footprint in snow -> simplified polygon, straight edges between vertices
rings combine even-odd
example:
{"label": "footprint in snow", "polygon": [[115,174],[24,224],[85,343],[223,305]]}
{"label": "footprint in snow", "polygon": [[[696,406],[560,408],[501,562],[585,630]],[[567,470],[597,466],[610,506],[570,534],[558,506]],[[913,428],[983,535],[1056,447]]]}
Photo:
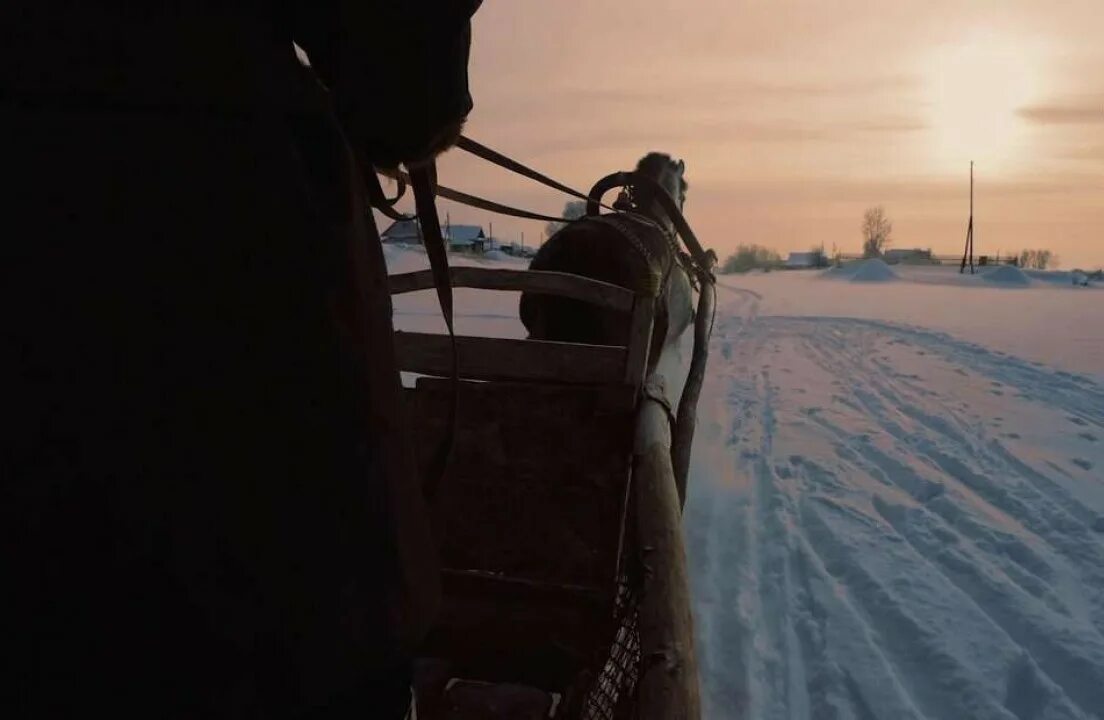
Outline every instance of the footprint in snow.
{"label": "footprint in snow", "polygon": [[1089,423],[1081,418],[1074,416],[1069,416],[1069,420],[1073,423],[1079,426],[1085,426]]}
{"label": "footprint in snow", "polygon": [[1093,443],[1097,442],[1097,437],[1089,432],[1083,432],[1078,434],[1079,437],[1089,442],[1093,442]]}
{"label": "footprint in snow", "polygon": [[1086,471],[1092,470],[1093,465],[1090,461],[1080,458],[1074,458],[1070,461],[1075,465]]}
{"label": "footprint in snow", "polygon": [[1006,433],[1001,436],[1010,439],[1021,439],[1021,435],[1012,431],[1011,433]]}

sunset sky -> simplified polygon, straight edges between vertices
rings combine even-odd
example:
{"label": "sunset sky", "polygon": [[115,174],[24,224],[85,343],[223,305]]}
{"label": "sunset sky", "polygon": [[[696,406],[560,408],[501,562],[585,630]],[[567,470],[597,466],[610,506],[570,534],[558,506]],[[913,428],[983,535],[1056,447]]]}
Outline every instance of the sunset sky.
{"label": "sunset sky", "polygon": [[[582,190],[608,171],[628,168],[645,152],[657,149],[685,159],[690,187],[685,213],[704,243],[724,254],[743,241],[765,244],[782,252],[836,244],[844,253],[860,250],[859,225],[864,207],[882,203],[895,224],[893,247],[931,247],[938,253],[961,253],[968,216],[968,162],[976,161],[975,243],[979,255],[1044,246],[1058,253],[1063,267],[1104,265],[1104,4],[1099,0],[914,1],[714,0],[486,0],[475,18],[471,78],[475,106],[466,134]],[[453,150],[441,162],[441,182],[499,201],[557,215],[566,198]],[[441,203],[453,222],[493,223],[498,237],[537,244],[543,226]]]}

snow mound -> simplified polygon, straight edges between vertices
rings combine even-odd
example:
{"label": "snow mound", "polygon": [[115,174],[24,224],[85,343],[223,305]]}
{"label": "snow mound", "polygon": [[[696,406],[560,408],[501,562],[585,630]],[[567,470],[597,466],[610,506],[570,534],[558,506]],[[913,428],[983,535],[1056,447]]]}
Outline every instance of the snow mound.
{"label": "snow mound", "polygon": [[1011,265],[1003,265],[985,273],[982,278],[985,282],[990,284],[1011,287],[1028,287],[1031,283],[1031,279],[1018,267]]}
{"label": "snow mound", "polygon": [[850,263],[829,272],[829,276],[852,282],[886,282],[899,279],[898,275],[879,257]]}
{"label": "snow mound", "polygon": [[499,261],[503,261],[511,259],[511,257],[502,251],[496,250],[492,250],[484,253],[482,257],[487,260]]}
{"label": "snow mound", "polygon": [[898,276],[883,260],[875,258],[863,262],[861,267],[857,269],[850,279],[853,282],[884,282],[898,279]]}

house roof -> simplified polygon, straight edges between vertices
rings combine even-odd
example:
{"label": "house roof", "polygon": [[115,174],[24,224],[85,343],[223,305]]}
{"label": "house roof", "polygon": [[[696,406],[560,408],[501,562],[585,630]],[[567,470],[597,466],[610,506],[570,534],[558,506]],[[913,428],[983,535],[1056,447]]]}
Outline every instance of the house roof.
{"label": "house roof", "polygon": [[[443,234],[450,245],[472,245],[477,241],[485,238],[483,227],[476,225],[451,224],[442,228]],[[404,239],[412,239],[420,241],[422,237],[421,229],[415,220],[402,220],[394,222],[380,234],[382,238],[391,240]]]}
{"label": "house roof", "polygon": [[815,263],[820,252],[790,252],[786,262],[789,265],[807,264],[811,265]]}
{"label": "house roof", "polygon": [[415,220],[402,220],[394,222],[385,230],[380,235],[387,238],[421,238],[421,232]]}
{"label": "house roof", "polygon": [[485,238],[484,232],[481,226],[473,225],[459,225],[451,224],[444,228],[446,237],[451,244],[473,244],[476,240]]}

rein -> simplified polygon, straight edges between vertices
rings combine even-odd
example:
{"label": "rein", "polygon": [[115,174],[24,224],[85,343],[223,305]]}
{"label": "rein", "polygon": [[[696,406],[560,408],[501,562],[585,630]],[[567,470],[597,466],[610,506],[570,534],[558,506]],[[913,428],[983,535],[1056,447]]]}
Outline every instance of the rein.
{"label": "rein", "polygon": [[436,180],[436,163],[430,163],[410,171],[410,179],[415,198],[416,209],[422,228],[424,245],[430,264],[438,299],[446,325],[450,341],[451,367],[450,388],[451,394],[447,424],[448,431],[432,462],[424,489],[428,498],[433,498],[446,472],[452,454],[457,428],[460,386],[459,381],[459,357],[454,325],[453,295],[445,242],[442,234],[434,199]]}
{"label": "rein", "polygon": [[439,191],[436,181],[436,164],[431,162],[405,172],[389,171],[388,175],[394,177],[398,183],[398,192],[394,198],[387,197],[380,184],[376,171],[363,172],[369,203],[386,216],[397,221],[409,220],[414,218],[397,211],[393,207],[403,196],[408,185],[413,189],[416,211],[422,229],[424,245],[431,269],[437,296],[450,341],[451,367],[449,412],[447,422],[448,431],[430,463],[423,489],[427,498],[432,501],[447,470],[452,454],[457,429],[460,387],[459,380],[459,356],[455,333],[453,295],[446,248],[434,200]]}

